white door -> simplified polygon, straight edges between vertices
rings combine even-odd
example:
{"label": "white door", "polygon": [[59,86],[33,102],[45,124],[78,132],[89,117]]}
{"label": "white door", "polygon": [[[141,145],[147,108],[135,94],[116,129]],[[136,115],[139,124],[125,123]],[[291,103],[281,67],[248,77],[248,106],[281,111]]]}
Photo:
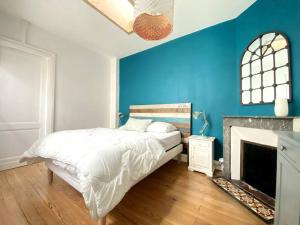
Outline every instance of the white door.
{"label": "white door", "polygon": [[0,170],[21,166],[18,162],[20,156],[38,139],[43,137],[52,131],[53,117],[54,69],[54,55],[48,53],[24,44],[6,39],[0,37]]}

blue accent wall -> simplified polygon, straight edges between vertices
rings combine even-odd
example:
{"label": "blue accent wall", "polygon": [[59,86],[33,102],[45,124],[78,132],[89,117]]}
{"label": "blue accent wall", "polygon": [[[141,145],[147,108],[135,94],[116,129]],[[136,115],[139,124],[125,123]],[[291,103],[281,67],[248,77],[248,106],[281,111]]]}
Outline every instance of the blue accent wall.
{"label": "blue accent wall", "polygon": [[[246,46],[261,33],[272,31],[278,31],[284,33],[289,39],[291,47],[291,62],[292,76],[293,102],[289,105],[290,111],[290,115],[300,115],[300,0],[259,0],[251,7],[236,19],[236,59],[239,63],[240,58]],[[273,109],[274,105],[269,103],[268,105],[246,106],[238,106],[238,114],[243,115],[274,115]],[[239,69],[237,66],[236,71],[237,82],[236,86],[239,88]]]}
{"label": "blue accent wall", "polygon": [[[216,25],[131,56],[124,58],[120,60],[120,112],[128,113],[130,104],[150,104],[191,102],[193,106],[193,111],[206,111],[211,124],[207,134],[217,137],[215,159],[222,157],[223,129],[223,115],[273,115],[273,104],[250,106],[240,106],[240,81],[239,66],[240,58],[246,46],[261,33],[277,30],[285,33],[291,41],[292,61],[293,101],[290,105],[291,115],[300,115],[300,60],[300,0],[259,0],[236,19]],[[193,133],[198,134],[200,126],[200,121],[193,120]]]}

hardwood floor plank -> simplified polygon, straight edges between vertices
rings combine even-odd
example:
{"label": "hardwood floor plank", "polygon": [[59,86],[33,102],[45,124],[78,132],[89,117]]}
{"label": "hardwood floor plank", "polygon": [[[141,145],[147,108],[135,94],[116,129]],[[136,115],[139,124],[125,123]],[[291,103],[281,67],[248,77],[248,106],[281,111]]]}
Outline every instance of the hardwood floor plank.
{"label": "hardwood floor plank", "polygon": [[[178,164],[175,162],[170,162],[165,165],[132,188],[120,203],[107,217],[107,224],[110,225],[264,225],[265,223],[236,201],[217,187],[203,174],[188,171],[186,164]],[[16,169],[0,172],[0,225],[96,225],[97,223],[91,219],[81,194],[74,189],[64,181],[58,177],[54,176],[53,184],[49,186],[47,178],[47,168],[41,163]]]}
{"label": "hardwood floor plank", "polygon": [[29,224],[44,225],[47,223],[44,220],[40,215],[38,211],[38,205],[36,204],[35,193],[32,193],[32,191],[28,185],[22,180],[20,180],[20,178],[15,172],[11,170],[6,175],[6,177],[10,186],[11,190],[16,198],[20,209],[21,209]]}
{"label": "hardwood floor plank", "polygon": [[3,172],[3,176],[0,176],[0,196],[1,206],[0,208],[1,222],[6,225],[14,224],[19,225],[28,225],[28,224],[27,220],[19,206],[15,197],[11,191],[10,187],[7,181],[5,174]]}
{"label": "hardwood floor plank", "polygon": [[[84,206],[85,211],[82,211],[82,209],[76,205],[74,201],[70,200],[66,194],[63,191],[55,190],[54,185],[48,185],[48,179],[43,179],[42,183],[38,178],[46,176],[48,174],[40,171],[34,174],[28,173],[28,171],[24,171],[25,176],[31,184],[34,189],[39,197],[48,207],[51,211],[51,214],[55,215],[59,222],[59,224],[71,224],[75,225],[86,224],[97,224],[92,222],[87,211]],[[66,183],[65,186],[69,186]],[[73,193],[74,189],[71,190]]]}

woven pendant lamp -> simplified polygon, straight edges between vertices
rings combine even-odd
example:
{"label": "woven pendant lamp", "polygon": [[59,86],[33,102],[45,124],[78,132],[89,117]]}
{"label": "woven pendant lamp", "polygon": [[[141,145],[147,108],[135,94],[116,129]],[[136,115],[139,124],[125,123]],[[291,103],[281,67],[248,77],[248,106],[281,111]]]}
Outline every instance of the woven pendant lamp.
{"label": "woven pendant lamp", "polygon": [[133,31],[137,34],[142,38],[146,40],[159,40],[164,38],[168,36],[172,32],[173,28],[174,1],[175,0],[134,0],[134,16]]}

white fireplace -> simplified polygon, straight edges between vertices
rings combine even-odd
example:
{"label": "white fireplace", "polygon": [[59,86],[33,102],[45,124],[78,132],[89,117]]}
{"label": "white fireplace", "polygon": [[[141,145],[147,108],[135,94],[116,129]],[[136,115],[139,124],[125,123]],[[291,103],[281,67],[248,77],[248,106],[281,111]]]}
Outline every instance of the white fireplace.
{"label": "white fireplace", "polygon": [[275,132],[271,130],[259,129],[254,128],[242,127],[232,126],[231,129],[231,179],[238,180],[242,179],[241,178],[241,169],[242,151],[241,153],[242,147],[242,143],[245,141],[262,145],[274,147],[277,147],[278,140],[277,136]]}

